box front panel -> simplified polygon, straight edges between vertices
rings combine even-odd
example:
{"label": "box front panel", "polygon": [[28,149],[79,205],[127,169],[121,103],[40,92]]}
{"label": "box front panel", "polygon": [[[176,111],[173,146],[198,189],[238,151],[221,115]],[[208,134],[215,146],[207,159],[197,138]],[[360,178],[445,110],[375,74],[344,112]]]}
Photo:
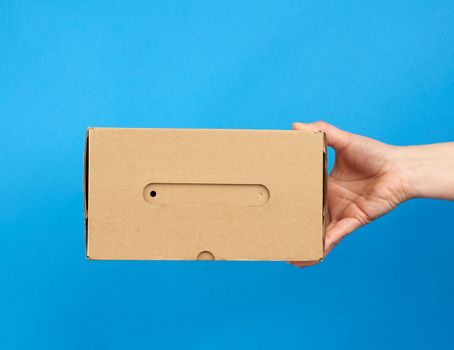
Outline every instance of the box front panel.
{"label": "box front panel", "polygon": [[208,256],[218,260],[316,260],[322,257],[323,139],[321,134],[286,131],[191,130],[147,129],[93,129],[90,137],[89,164],[89,234],[88,255],[94,259],[195,259]]}

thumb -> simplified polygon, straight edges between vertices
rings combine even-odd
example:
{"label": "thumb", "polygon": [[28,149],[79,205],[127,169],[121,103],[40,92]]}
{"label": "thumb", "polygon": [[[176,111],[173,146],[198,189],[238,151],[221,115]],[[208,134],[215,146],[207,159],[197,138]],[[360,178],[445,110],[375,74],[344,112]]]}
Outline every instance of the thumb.
{"label": "thumb", "polygon": [[318,122],[308,123],[296,122],[292,124],[293,129],[296,130],[322,131],[325,132],[327,140],[328,145],[332,147],[337,151],[339,151],[344,148],[348,145],[351,139],[352,134],[351,134],[323,121],[316,121]]}

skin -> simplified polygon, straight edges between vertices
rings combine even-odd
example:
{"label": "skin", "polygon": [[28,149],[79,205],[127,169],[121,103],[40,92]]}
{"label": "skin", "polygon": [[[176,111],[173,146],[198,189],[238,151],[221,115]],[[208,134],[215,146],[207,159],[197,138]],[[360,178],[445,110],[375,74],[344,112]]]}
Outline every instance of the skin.
{"label": "skin", "polygon": [[[325,131],[328,145],[334,149],[336,154],[334,166],[328,178],[328,215],[325,244],[325,255],[329,253],[342,239],[360,227],[367,224],[392,210],[398,205],[412,198],[433,198],[454,200],[454,142],[419,146],[408,146],[402,147],[389,145],[370,138],[347,132],[323,121],[311,123],[293,123],[293,130],[300,130]],[[296,266],[303,267],[315,264],[317,262],[290,262]]]}

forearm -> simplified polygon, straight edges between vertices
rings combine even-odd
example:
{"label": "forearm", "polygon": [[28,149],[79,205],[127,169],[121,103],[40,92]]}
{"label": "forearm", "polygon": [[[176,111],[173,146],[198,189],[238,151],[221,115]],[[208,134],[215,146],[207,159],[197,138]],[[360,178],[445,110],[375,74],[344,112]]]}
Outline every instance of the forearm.
{"label": "forearm", "polygon": [[408,198],[416,198],[418,197],[454,200],[454,142],[446,143],[416,146],[397,147],[397,161],[401,163],[398,165],[405,183]]}

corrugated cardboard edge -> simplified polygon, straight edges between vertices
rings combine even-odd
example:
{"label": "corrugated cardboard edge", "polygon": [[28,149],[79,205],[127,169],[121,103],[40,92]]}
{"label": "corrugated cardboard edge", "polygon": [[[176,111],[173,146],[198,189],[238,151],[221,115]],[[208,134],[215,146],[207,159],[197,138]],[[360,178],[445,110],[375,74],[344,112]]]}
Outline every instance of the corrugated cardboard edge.
{"label": "corrugated cardboard edge", "polygon": [[83,176],[83,186],[82,191],[83,189],[84,203],[84,216],[85,238],[85,249],[86,259],[90,259],[88,255],[88,202],[89,204],[88,198],[89,194],[88,190],[89,172],[89,144],[90,132],[93,128],[87,128],[86,133],[84,153],[84,160],[83,165],[84,163]]}
{"label": "corrugated cardboard edge", "polygon": [[[327,146],[326,133],[322,131],[323,135],[323,193],[322,208],[323,232],[322,236],[323,240],[323,251],[325,251],[326,226],[327,217],[328,213],[327,203],[327,199],[328,173],[328,159]],[[324,259],[322,258],[319,260],[321,261]]]}

